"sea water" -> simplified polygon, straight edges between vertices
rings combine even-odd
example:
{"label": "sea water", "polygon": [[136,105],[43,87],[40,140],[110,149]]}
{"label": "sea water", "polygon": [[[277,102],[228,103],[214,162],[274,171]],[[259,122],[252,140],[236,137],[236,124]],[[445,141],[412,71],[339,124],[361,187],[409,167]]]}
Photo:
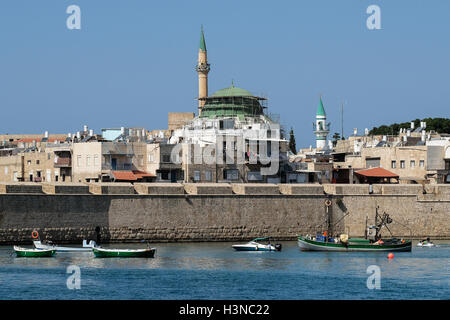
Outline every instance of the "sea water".
{"label": "sea water", "polygon": [[[295,241],[283,242],[282,252],[236,252],[231,247],[232,243],[156,243],[151,246],[157,248],[155,258],[95,258],[93,253],[57,253],[53,258],[16,258],[11,246],[0,246],[0,299],[264,299],[450,299],[450,241],[435,242],[440,246],[431,248],[421,248],[413,246],[412,252],[394,252],[394,259],[387,259],[387,252],[356,253],[326,252],[301,252]],[[109,245],[118,248],[146,248],[145,244]],[[78,280],[79,287],[73,285],[75,276]],[[373,273],[374,268],[378,270],[378,274]]]}

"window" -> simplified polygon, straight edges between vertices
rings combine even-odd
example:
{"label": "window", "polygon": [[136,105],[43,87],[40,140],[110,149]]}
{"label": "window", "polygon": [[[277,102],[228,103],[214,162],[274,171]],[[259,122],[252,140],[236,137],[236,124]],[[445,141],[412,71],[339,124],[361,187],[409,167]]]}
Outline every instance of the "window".
{"label": "window", "polygon": [[411,168],[415,168],[415,160],[411,160],[410,162],[410,166]]}
{"label": "window", "polygon": [[170,155],[166,155],[168,154],[164,155],[163,154],[162,161],[163,159],[163,163],[170,163]]}
{"label": "window", "polygon": [[36,164],[39,165],[40,164],[40,160],[36,160]]}
{"label": "window", "polygon": [[369,168],[380,167],[380,160],[382,159],[378,158],[366,158],[366,168]]}
{"label": "window", "polygon": [[396,167],[396,160],[392,160],[391,163],[391,168],[395,169]]}
{"label": "window", "polygon": [[94,166],[98,166],[98,155],[94,155]]}
{"label": "window", "polygon": [[229,170],[224,170],[224,179],[229,180],[238,180],[239,178],[239,170],[235,169],[227,169]]}
{"label": "window", "polygon": [[81,155],[77,155],[77,166],[80,167],[81,165]]}
{"label": "window", "polygon": [[424,168],[424,160],[420,160],[419,162],[419,166],[420,168]]}
{"label": "window", "polygon": [[89,167],[90,165],[90,155],[87,155],[86,158],[86,166]]}
{"label": "window", "polygon": [[212,180],[212,176],[211,171],[205,171],[205,179],[206,181],[210,181]]}
{"label": "window", "polygon": [[27,160],[27,165],[31,165],[31,160]]}
{"label": "window", "polygon": [[138,162],[140,166],[143,166],[144,164],[144,157],[143,155],[139,155],[138,158]]}
{"label": "window", "polygon": [[262,181],[263,179],[262,175],[261,175],[260,171],[250,171],[247,173],[247,177],[248,181]]}
{"label": "window", "polygon": [[148,155],[148,161],[149,163],[153,163],[154,161],[154,154],[152,153]]}
{"label": "window", "polygon": [[47,155],[47,160],[50,160],[51,154],[49,152]]}
{"label": "window", "polygon": [[405,161],[404,160],[400,160],[400,168],[403,168],[401,169],[405,168]]}
{"label": "window", "polygon": [[445,170],[450,170],[450,160],[445,160]]}
{"label": "window", "polygon": [[194,171],[194,181],[200,181],[200,171]]}

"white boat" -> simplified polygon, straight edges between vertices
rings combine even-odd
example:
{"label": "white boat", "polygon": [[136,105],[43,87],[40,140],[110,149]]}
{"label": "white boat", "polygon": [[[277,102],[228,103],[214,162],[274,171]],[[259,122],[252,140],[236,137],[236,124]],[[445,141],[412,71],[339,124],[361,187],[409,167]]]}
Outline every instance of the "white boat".
{"label": "white boat", "polygon": [[[268,237],[266,238],[256,238],[249,242],[245,244],[232,245],[232,248],[238,251],[281,251],[281,244],[272,245]],[[266,244],[259,243],[258,241],[268,241],[268,243]]]}
{"label": "white boat", "polygon": [[34,240],[33,243],[36,249],[45,250],[55,250],[58,252],[90,252],[94,248],[97,246],[95,241],[91,240],[88,244],[87,240],[83,240],[82,247],[63,247],[50,243],[45,244],[38,240]]}
{"label": "white boat", "polygon": [[434,243],[425,241],[423,242],[419,242],[417,245],[417,247],[435,247],[436,245]]}

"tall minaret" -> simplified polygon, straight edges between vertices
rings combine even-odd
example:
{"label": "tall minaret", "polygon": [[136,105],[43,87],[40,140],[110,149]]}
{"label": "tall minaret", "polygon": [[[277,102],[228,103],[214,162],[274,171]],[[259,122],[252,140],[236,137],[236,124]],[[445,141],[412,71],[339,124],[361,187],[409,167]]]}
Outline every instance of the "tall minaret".
{"label": "tall minaret", "polygon": [[[199,50],[198,55],[198,64],[196,67],[196,71],[198,72],[199,86],[199,93],[198,98],[206,98],[208,95],[208,74],[210,70],[210,65],[207,60],[207,53],[205,39],[203,29],[203,25],[201,28],[201,34]],[[199,100],[198,115],[200,115],[203,107],[205,103],[205,100]]]}
{"label": "tall minaret", "polygon": [[326,147],[326,144],[327,136],[329,132],[329,122],[327,125],[326,120],[326,114],[323,105],[322,100],[320,95],[320,100],[316,115],[316,121],[314,127],[314,133],[316,136],[316,148],[318,149],[322,149]]}

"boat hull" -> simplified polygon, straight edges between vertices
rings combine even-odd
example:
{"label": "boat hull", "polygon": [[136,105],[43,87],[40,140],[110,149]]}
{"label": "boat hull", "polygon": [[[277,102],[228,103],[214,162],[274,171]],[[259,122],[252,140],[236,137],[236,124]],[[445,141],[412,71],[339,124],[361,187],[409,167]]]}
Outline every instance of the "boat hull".
{"label": "boat hull", "polygon": [[153,258],[155,254],[156,250],[155,248],[147,249],[128,250],[126,249],[112,249],[92,248],[95,257],[102,258]]}
{"label": "boat hull", "polygon": [[306,251],[320,251],[343,252],[367,252],[402,251],[411,251],[411,241],[405,241],[404,243],[398,244],[377,245],[365,243],[350,243],[346,245],[338,243],[329,243],[311,240],[300,236],[298,238],[298,244],[301,250]]}
{"label": "boat hull", "polygon": [[274,247],[273,249],[259,247],[255,246],[248,246],[242,245],[244,246],[236,245],[231,246],[237,251],[276,251]]}
{"label": "boat hull", "polygon": [[14,247],[14,250],[18,258],[19,257],[28,257],[32,258],[47,257],[53,257],[56,252],[56,250],[46,250],[32,249],[28,249],[16,247]]}

